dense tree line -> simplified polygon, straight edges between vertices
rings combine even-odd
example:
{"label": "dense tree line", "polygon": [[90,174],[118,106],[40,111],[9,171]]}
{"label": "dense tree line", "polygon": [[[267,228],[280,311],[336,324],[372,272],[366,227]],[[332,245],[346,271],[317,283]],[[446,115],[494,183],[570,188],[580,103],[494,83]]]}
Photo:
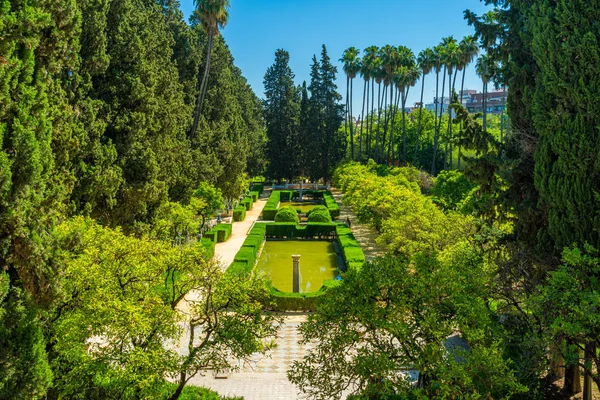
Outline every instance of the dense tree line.
{"label": "dense tree line", "polygon": [[[316,398],[327,398],[349,390],[361,398],[546,398],[558,378],[565,398],[582,391],[584,400],[591,399],[593,386],[600,388],[598,340],[600,332],[598,275],[600,262],[598,235],[598,102],[593,92],[597,85],[599,28],[595,22],[600,12],[599,2],[560,0],[525,1],[517,0],[485,0],[495,9],[480,17],[467,10],[464,17],[477,31],[474,38],[485,52],[475,66],[485,86],[508,87],[509,131],[501,124],[497,133],[489,116],[470,115],[453,94],[454,119],[442,136],[437,119],[433,133],[448,145],[461,146],[463,171],[443,171],[434,177],[409,168],[389,168],[381,158],[365,165],[351,164],[338,168],[335,179],[360,220],[380,231],[379,241],[391,254],[348,274],[344,283],[330,295],[302,328],[306,341],[315,340],[321,344],[291,370],[288,377]],[[456,79],[456,69],[442,63],[446,82]],[[420,372],[416,384],[407,383],[406,369]],[[456,333],[463,340],[449,346],[448,342]],[[368,129],[375,138],[375,155],[378,131]],[[451,41],[443,41],[447,50],[452,47]],[[381,104],[381,99],[371,94],[371,99]],[[454,85],[444,84],[452,94]],[[379,118],[370,114],[368,123]]]}
{"label": "dense tree line", "polygon": [[[50,2],[31,0],[1,0],[0,5],[0,307],[0,398],[72,397],[76,398],[157,397],[157,389],[167,398],[175,391],[165,387],[167,375],[182,376],[177,396],[189,378],[202,367],[199,359],[179,360],[176,352],[161,347],[165,340],[179,337],[179,315],[167,294],[202,288],[199,282],[185,282],[189,269],[219,281],[219,270],[209,262],[199,242],[173,247],[175,237],[195,235],[201,225],[197,222],[222,204],[221,196],[231,200],[247,189],[246,174],[260,174],[265,167],[264,150],[265,138],[261,104],[234,63],[232,55],[214,27],[226,23],[226,1],[199,1],[189,24],[184,21],[177,0],[117,0]],[[242,354],[260,349],[260,343],[249,337],[240,341]],[[249,302],[224,283],[217,295]],[[101,337],[107,346],[90,352],[90,342]],[[168,273],[178,277],[160,292],[161,283]],[[229,317],[215,321],[213,332],[216,336]],[[132,320],[125,324],[122,313],[129,307]],[[135,358],[139,351],[153,356],[147,359]],[[105,261],[94,263],[91,253]],[[192,130],[197,105],[197,128]],[[111,318],[107,306],[117,313]]]}
{"label": "dense tree line", "polygon": [[335,80],[337,69],[332,63],[324,44],[320,59],[314,56],[311,65],[310,84],[303,83],[300,88],[294,85],[294,75],[289,66],[289,53],[281,49],[277,50],[274,63],[267,71],[264,78],[265,90],[265,98],[264,105],[268,139],[267,150],[269,157],[268,176],[275,179],[284,178],[290,180],[301,176],[316,180],[322,179],[326,181],[330,179],[333,168],[345,157],[347,144],[345,134],[339,130],[343,120],[343,107],[340,103],[342,97],[337,91]]}

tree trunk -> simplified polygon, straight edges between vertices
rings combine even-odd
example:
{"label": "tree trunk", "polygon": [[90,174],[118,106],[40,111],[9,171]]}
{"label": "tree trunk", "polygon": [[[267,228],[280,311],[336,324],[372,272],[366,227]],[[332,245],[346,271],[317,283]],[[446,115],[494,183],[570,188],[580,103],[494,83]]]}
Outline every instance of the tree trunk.
{"label": "tree trunk", "polygon": [[592,343],[588,343],[585,345],[584,356],[584,360],[585,368],[584,370],[585,374],[584,379],[583,396],[582,400],[592,400],[592,384],[593,384],[591,367],[593,368],[592,360],[594,355],[596,351],[595,347]]}
{"label": "tree trunk", "polygon": [[363,127],[365,119],[364,117],[365,103],[366,96],[368,95],[367,88],[367,80],[364,81],[363,95],[362,110],[360,118],[361,120],[360,130],[359,137],[359,158],[362,162],[362,155],[363,135]]}
{"label": "tree trunk", "polygon": [[377,127],[376,136],[376,140],[374,153],[374,157],[375,161],[379,163],[378,156],[379,153],[380,129],[381,105],[381,83],[378,83],[378,98],[377,102],[378,108]]}
{"label": "tree trunk", "polygon": [[436,159],[439,142],[439,135],[440,131],[443,112],[443,101],[445,86],[446,69],[444,68],[443,76],[442,91],[442,101],[439,120],[437,127],[434,127],[435,132],[434,135],[434,142],[433,155],[431,172],[432,176],[435,176],[436,170]]}
{"label": "tree trunk", "polygon": [[[374,96],[374,91],[375,81],[373,78],[371,81],[371,103],[370,124],[370,128],[371,142],[372,140],[373,133],[374,113],[374,105],[375,101]],[[369,153],[369,157],[373,159],[372,147],[372,143],[370,143]]]}
{"label": "tree trunk", "polygon": [[423,74],[422,79],[422,86],[420,100],[419,116],[417,134],[415,146],[415,150],[414,155],[413,164],[416,168],[417,162],[417,158],[419,145],[419,141],[421,134],[422,125],[423,107],[424,86],[425,80],[425,74]]}
{"label": "tree trunk", "polygon": [[[464,85],[466,70],[467,66],[465,65],[463,69],[463,74],[462,78],[460,94],[459,93],[460,99],[460,103],[462,106],[463,93],[464,89]],[[458,155],[457,168],[460,169],[461,163],[461,148],[459,144],[458,149]],[[463,126],[461,120],[461,131]]]}
{"label": "tree trunk", "polygon": [[196,135],[200,117],[202,113],[202,108],[207,87],[210,68],[210,63],[212,51],[213,41],[212,33],[210,27],[207,33],[208,39],[208,45],[206,62],[205,69],[197,101],[193,124],[191,134],[191,138],[195,138]]}
{"label": "tree trunk", "polygon": [[349,77],[347,74],[347,78],[346,85],[347,83],[346,97],[346,111],[345,109],[346,115],[345,121],[346,129],[346,135],[347,133],[350,137],[351,143],[351,157],[352,161],[354,159],[353,152],[353,147],[352,138],[350,133],[350,129],[349,124],[350,126],[349,105]]}
{"label": "tree trunk", "polygon": [[350,101],[349,108],[350,124],[351,146],[351,156],[353,162],[355,159],[354,136],[354,130],[353,115],[352,111],[353,89],[353,79],[350,79]]}
{"label": "tree trunk", "polygon": [[564,391],[569,395],[574,395],[582,391],[580,377],[580,370],[579,363],[577,362],[573,365],[567,365],[565,369]]}
{"label": "tree trunk", "polygon": [[396,90],[396,94],[395,99],[393,103],[394,107],[392,114],[392,120],[389,137],[388,152],[392,154],[387,156],[391,159],[391,164],[394,165],[395,159],[394,143],[395,143],[394,139],[395,129],[394,131],[395,125],[395,117],[397,113],[399,107],[400,95],[400,90]]}
{"label": "tree trunk", "polygon": [[408,92],[408,89],[405,93],[403,89],[401,94],[402,98],[402,111],[401,109],[402,116],[402,120],[403,142],[403,165],[406,165],[407,155],[407,148],[406,119],[406,115],[405,110],[406,100]]}
{"label": "tree trunk", "polygon": [[[452,128],[451,106],[450,108],[452,93],[452,73],[453,72],[449,71],[449,105],[447,109],[448,115],[448,123],[446,135],[444,154],[444,169],[447,169],[448,165],[448,158],[452,159],[452,155],[449,151],[450,143],[450,139]],[[452,165],[452,161],[449,162],[450,166]]]}
{"label": "tree trunk", "polygon": [[[383,109],[385,110],[384,121],[384,128],[382,137],[381,142],[381,148],[378,156],[380,160],[383,160],[385,151],[387,134],[387,128],[389,116],[387,109],[388,104],[387,99],[386,91],[387,91],[389,86],[390,95],[392,92],[393,86],[389,85],[384,87],[383,100],[384,105]],[[386,165],[388,160],[385,160]]]}
{"label": "tree trunk", "polygon": [[186,374],[182,372],[180,376],[179,382],[176,391],[167,399],[170,400],[178,400],[181,395],[186,383]]}

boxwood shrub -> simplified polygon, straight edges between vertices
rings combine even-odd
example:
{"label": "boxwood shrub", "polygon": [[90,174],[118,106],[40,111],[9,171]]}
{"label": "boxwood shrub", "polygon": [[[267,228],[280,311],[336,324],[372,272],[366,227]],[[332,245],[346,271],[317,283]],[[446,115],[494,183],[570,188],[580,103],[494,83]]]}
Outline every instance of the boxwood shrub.
{"label": "boxwood shrub", "polygon": [[251,197],[253,202],[256,202],[258,199],[260,195],[261,194],[257,191],[251,191],[250,193],[250,197]]}
{"label": "boxwood shrub", "polygon": [[246,207],[242,206],[237,206],[233,211],[233,220],[236,221],[242,221],[245,219],[246,213]]}
{"label": "boxwood shrub", "polygon": [[215,249],[215,242],[209,238],[205,237],[203,237],[200,241],[200,246],[203,248],[204,254],[203,256],[205,260],[209,260],[213,258]]}
{"label": "boxwood shrub", "polygon": [[253,205],[253,201],[252,197],[246,197],[240,202],[240,206],[244,206],[245,207],[247,211],[251,210]]}
{"label": "boxwood shrub", "polygon": [[298,293],[282,292],[272,286],[269,281],[269,286],[272,303],[268,308],[268,309],[281,312],[288,311],[314,311],[320,299],[327,291],[327,290],[340,284],[341,281],[337,280],[326,280],[318,291],[307,293]]}
{"label": "boxwood shrub", "polygon": [[320,205],[315,207],[308,212],[307,217],[308,222],[333,222],[329,211],[327,207],[322,205]]}
{"label": "boxwood shrub", "polygon": [[262,216],[262,220],[274,220],[277,213],[277,209],[280,202],[280,198],[281,192],[279,191],[273,191],[263,209]]}
{"label": "boxwood shrub", "polygon": [[292,222],[296,224],[300,223],[299,222],[299,219],[297,213],[295,209],[291,207],[284,207],[279,209],[275,217],[275,222]]}
{"label": "boxwood shrub", "polygon": [[338,205],[333,196],[329,191],[325,192],[324,192],[323,196],[325,203],[325,204],[329,211],[332,218],[333,219],[335,219],[339,217],[340,213],[339,205]]}
{"label": "boxwood shrub", "polygon": [[255,182],[251,184],[250,191],[257,191],[260,197],[260,193],[261,195],[264,189],[264,184],[260,182]]}
{"label": "boxwood shrub", "polygon": [[361,269],[365,262],[365,258],[363,252],[351,231],[346,225],[338,224],[336,227],[337,242],[347,269]]}

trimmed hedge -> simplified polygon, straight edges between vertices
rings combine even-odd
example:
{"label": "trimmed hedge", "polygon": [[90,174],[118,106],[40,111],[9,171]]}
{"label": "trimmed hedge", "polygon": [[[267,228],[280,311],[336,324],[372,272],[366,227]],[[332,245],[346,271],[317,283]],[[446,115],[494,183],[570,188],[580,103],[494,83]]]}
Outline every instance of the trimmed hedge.
{"label": "trimmed hedge", "polygon": [[264,184],[259,182],[253,182],[250,187],[250,191],[254,191],[258,192],[259,196],[261,195],[264,189]]}
{"label": "trimmed hedge", "polygon": [[363,252],[351,231],[346,225],[338,224],[336,227],[337,241],[339,248],[346,265],[347,270],[350,269],[361,269],[365,262],[366,261]]}
{"label": "trimmed hedge", "polygon": [[308,212],[307,217],[308,222],[333,222],[329,211],[327,207],[322,205],[320,205],[315,207]]}
{"label": "trimmed hedge", "polygon": [[309,223],[305,226],[301,226],[295,223],[287,222],[282,222],[280,223],[276,222],[274,223],[264,224],[266,227],[266,236],[270,238],[308,238],[328,236],[332,236],[336,231],[336,224],[330,223]]}
{"label": "trimmed hedge", "polygon": [[316,309],[319,299],[325,294],[328,289],[339,285],[341,281],[337,280],[325,280],[322,287],[317,292],[303,293],[298,293],[282,292],[272,286],[269,281],[269,287],[272,303],[268,308],[270,310],[283,312],[286,311],[313,311]]}
{"label": "trimmed hedge", "polygon": [[253,202],[256,202],[258,199],[260,195],[261,194],[257,191],[251,191],[250,193],[250,197],[251,197]]}
{"label": "trimmed hedge", "polygon": [[281,191],[273,191],[263,209],[262,216],[262,220],[274,220],[277,213],[277,209],[280,201]]}
{"label": "trimmed hedge", "polygon": [[298,191],[288,190],[280,190],[280,201],[283,202],[287,202],[292,200],[293,198],[298,197],[299,197],[299,193]]}
{"label": "trimmed hedge", "polygon": [[242,206],[237,206],[233,211],[233,220],[236,221],[242,221],[245,219],[246,213],[246,207]]}
{"label": "trimmed hedge", "polygon": [[256,261],[256,257],[265,238],[266,224],[256,224],[256,222],[250,231],[241,248],[236,255],[233,262],[232,262],[226,271],[226,273],[242,274],[242,275],[250,273]]}
{"label": "trimmed hedge", "polygon": [[340,213],[340,209],[332,194],[328,191],[326,191],[323,195],[324,200],[332,218],[333,219],[335,219],[339,217]]}
{"label": "trimmed hedge", "polygon": [[215,226],[209,231],[204,234],[204,237],[211,239],[213,242],[218,243],[224,242],[230,237],[232,230],[232,224],[227,224],[223,223]]}
{"label": "trimmed hedge", "polygon": [[253,205],[253,201],[252,197],[245,197],[240,203],[239,205],[245,207],[247,211],[251,210]]}
{"label": "trimmed hedge", "polygon": [[297,213],[295,209],[291,207],[284,207],[279,209],[275,217],[275,222],[292,222],[296,224],[300,223],[299,222],[299,219]]}

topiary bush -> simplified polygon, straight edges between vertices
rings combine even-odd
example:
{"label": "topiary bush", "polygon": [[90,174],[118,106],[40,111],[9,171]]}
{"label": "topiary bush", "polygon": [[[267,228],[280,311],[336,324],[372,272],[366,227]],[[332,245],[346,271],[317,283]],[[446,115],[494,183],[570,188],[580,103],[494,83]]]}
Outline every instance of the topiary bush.
{"label": "topiary bush", "polygon": [[278,210],[277,209],[280,201],[281,191],[273,191],[270,196],[264,208],[263,207],[262,218],[264,220],[274,220]]}
{"label": "topiary bush", "polygon": [[275,222],[290,222],[298,224],[299,223],[299,219],[297,213],[295,209],[291,207],[284,207],[279,209],[275,217]]}
{"label": "topiary bush", "polygon": [[242,221],[244,220],[246,215],[246,211],[247,211],[245,206],[237,206],[233,211],[233,220],[236,221]]}
{"label": "topiary bush", "polygon": [[332,221],[331,215],[327,207],[322,205],[319,205],[314,208],[308,212],[307,217],[308,217],[307,222],[322,222],[327,223]]}

